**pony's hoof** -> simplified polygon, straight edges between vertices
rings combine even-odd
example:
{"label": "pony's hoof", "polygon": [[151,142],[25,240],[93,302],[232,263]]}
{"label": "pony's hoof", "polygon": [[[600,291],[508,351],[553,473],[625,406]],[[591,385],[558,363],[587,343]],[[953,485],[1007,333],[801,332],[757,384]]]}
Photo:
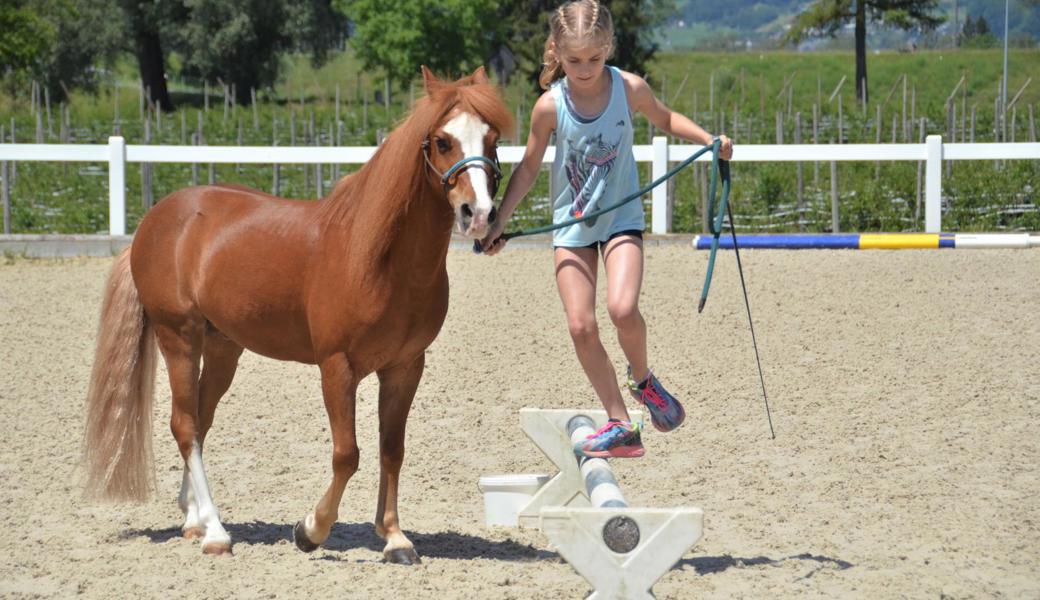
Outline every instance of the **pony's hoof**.
{"label": "pony's hoof", "polygon": [[192,540],[197,539],[204,537],[205,532],[202,527],[190,527],[182,529],[182,535],[184,539]]}
{"label": "pony's hoof", "polygon": [[232,548],[230,542],[210,542],[203,544],[202,551],[204,555],[225,556],[232,556]]}
{"label": "pony's hoof", "polygon": [[293,540],[295,544],[301,551],[309,553],[317,549],[319,545],[312,542],[307,536],[303,521],[299,521],[293,528]]}
{"label": "pony's hoof", "polygon": [[399,548],[385,551],[384,552],[384,561],[389,563],[407,565],[421,564],[422,561],[413,548]]}

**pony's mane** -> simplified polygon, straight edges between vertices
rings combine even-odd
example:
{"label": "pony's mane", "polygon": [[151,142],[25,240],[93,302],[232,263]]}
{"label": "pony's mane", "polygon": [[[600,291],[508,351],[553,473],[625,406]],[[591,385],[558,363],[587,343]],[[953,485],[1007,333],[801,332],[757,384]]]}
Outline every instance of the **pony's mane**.
{"label": "pony's mane", "polygon": [[[495,86],[489,83],[475,83],[471,75],[454,82],[433,81],[429,84],[426,95],[417,100],[412,111],[398,127],[393,130],[370,160],[357,172],[339,181],[322,204],[321,211],[327,225],[349,223],[364,213],[365,227],[387,233],[384,239],[392,237],[395,222],[406,213],[412,201],[421,194],[430,179],[420,145],[436,126],[456,107],[475,115],[500,133],[509,131],[512,125],[512,115],[502,101]],[[364,208],[376,202],[377,209],[369,213]]]}

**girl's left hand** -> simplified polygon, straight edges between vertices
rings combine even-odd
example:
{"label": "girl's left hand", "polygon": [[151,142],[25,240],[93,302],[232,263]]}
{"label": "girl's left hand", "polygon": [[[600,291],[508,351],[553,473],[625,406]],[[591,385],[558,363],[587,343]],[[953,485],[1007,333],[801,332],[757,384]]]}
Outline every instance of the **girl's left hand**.
{"label": "girl's left hand", "polygon": [[733,142],[726,135],[719,135],[720,145],[720,158],[724,160],[731,160],[733,153]]}

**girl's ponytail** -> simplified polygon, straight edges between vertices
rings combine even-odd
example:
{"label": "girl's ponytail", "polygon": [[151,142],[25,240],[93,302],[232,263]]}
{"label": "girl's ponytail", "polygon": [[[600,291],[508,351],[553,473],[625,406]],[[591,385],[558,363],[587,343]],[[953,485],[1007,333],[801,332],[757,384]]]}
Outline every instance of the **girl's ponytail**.
{"label": "girl's ponytail", "polygon": [[539,77],[539,84],[543,90],[548,90],[552,83],[564,76],[563,68],[553,46],[551,38],[546,40],[545,47],[543,54],[543,64],[541,73]]}

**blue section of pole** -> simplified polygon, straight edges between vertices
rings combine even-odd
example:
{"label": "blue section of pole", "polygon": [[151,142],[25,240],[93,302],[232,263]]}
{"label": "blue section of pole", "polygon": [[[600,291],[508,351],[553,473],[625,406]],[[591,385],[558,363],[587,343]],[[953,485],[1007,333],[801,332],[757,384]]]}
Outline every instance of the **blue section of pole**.
{"label": "blue section of pole", "polygon": [[[791,234],[789,235],[737,235],[737,242],[740,248],[803,249],[859,249],[860,234]],[[707,250],[711,248],[713,236],[703,236],[697,236],[695,248],[699,250]],[[719,237],[719,248],[726,249],[733,249],[733,242],[731,237]]]}

